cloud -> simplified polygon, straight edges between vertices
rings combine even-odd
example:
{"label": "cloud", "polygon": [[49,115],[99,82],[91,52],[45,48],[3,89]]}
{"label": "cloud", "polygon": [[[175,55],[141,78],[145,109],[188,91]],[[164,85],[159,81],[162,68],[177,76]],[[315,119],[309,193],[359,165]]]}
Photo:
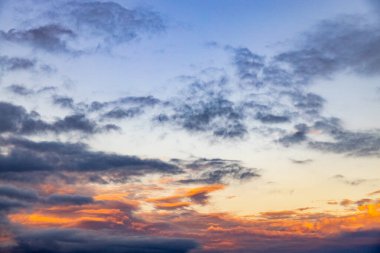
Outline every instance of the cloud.
{"label": "cloud", "polygon": [[219,159],[207,159],[203,158],[193,161],[171,160],[184,167],[189,169],[190,178],[179,180],[178,182],[187,184],[191,183],[198,184],[216,184],[227,183],[236,180],[241,182],[251,180],[249,179],[260,177],[256,169],[242,166],[239,161]]}
{"label": "cloud", "polygon": [[121,155],[94,151],[90,151],[88,147],[81,143],[72,143],[50,142],[45,141],[39,142],[35,142],[30,140],[17,138],[2,139],[2,146],[8,148],[8,153],[0,155],[0,173],[4,176],[11,176],[15,174],[21,176],[23,173],[32,180],[32,177],[41,177],[39,173],[31,175],[27,172],[47,172],[51,175],[64,172],[77,172],[88,181],[90,180],[95,172],[97,176],[103,179],[103,182],[122,182],[133,176],[142,176],[150,173],[177,174],[183,172],[180,168],[172,164],[158,160],[150,159],[143,159],[133,156]]}
{"label": "cloud", "polygon": [[[77,55],[84,53],[89,53],[103,49],[109,49],[118,44],[128,42],[134,39],[142,37],[145,34],[153,34],[161,32],[165,30],[166,26],[163,20],[159,14],[146,8],[128,9],[115,2],[85,1],[80,2],[72,1],[63,1],[47,4],[42,8],[34,3],[29,3],[23,0],[23,7],[28,6],[30,13],[37,13],[37,15],[31,16],[22,12],[21,27],[14,28],[7,31],[0,31],[0,40],[21,45],[26,45],[36,49],[52,53],[66,53]],[[7,5],[7,8],[21,9],[19,3],[11,5]]]}
{"label": "cloud", "polygon": [[30,202],[37,201],[39,198],[38,194],[32,190],[28,189],[29,190],[17,188],[12,186],[8,186],[0,185],[0,197],[4,197],[12,199],[18,199],[16,200],[26,201]]}
{"label": "cloud", "polygon": [[295,144],[301,143],[307,139],[307,133],[309,129],[309,127],[305,124],[298,124],[294,127],[296,131],[293,133],[285,136],[279,139],[279,142],[286,146],[289,146]]}
{"label": "cloud", "polygon": [[259,74],[265,65],[264,58],[261,56],[253,53],[247,48],[237,48],[233,49],[234,54],[234,63],[237,68],[239,79],[246,85],[258,87],[262,86],[263,84],[262,80],[259,79]]}
{"label": "cloud", "polygon": [[290,159],[292,163],[297,164],[308,164],[313,162],[313,160],[311,159],[306,159],[302,160],[296,159]]}
{"label": "cloud", "polygon": [[355,186],[365,183],[371,180],[367,179],[360,179],[350,180],[345,177],[345,176],[339,174],[337,175],[336,175],[332,178],[339,180],[339,181],[348,185]]}
{"label": "cloud", "polygon": [[34,252],[57,253],[76,253],[80,252],[85,253],[95,252],[104,253],[108,252],[119,253],[133,252],[140,253],[170,253],[168,252],[184,253],[188,252],[192,249],[197,248],[198,244],[194,240],[179,238],[167,238],[148,236],[122,236],[124,235],[113,236],[107,235],[92,231],[75,229],[44,229],[40,230],[26,230],[19,233],[16,238],[17,244],[11,251],[13,253],[30,253]]}
{"label": "cloud", "polygon": [[39,119],[39,115],[35,112],[28,113],[23,107],[14,105],[10,103],[0,102],[0,112],[1,116],[0,121],[1,121],[0,128],[0,133],[4,133],[8,132],[13,133],[30,133],[41,132],[45,131],[49,129],[49,124]]}
{"label": "cloud", "polygon": [[69,52],[73,51],[68,47],[66,40],[69,38],[75,38],[75,33],[70,29],[57,24],[49,24],[41,26],[24,30],[20,30],[12,29],[7,32],[0,31],[0,39],[5,41],[12,42],[20,44],[26,44],[31,46],[34,48],[44,50],[51,52]]}
{"label": "cloud", "polygon": [[94,202],[93,198],[92,197],[77,195],[61,195],[53,194],[48,197],[46,201],[48,204],[57,205],[79,205],[90,204]]}
{"label": "cloud", "polygon": [[259,112],[258,114],[257,112],[256,119],[257,119],[263,123],[270,123],[274,124],[279,123],[290,122],[290,118],[289,116],[277,115],[270,114],[266,114]]}
{"label": "cloud", "polygon": [[[26,58],[16,57],[0,56],[0,69],[3,71],[8,71],[25,70],[29,70],[34,68],[36,64],[36,61],[34,60],[28,59]],[[0,35],[1,37],[1,32]]]}
{"label": "cloud", "polygon": [[19,95],[23,96],[27,96],[35,93],[34,92],[32,89],[29,89],[21,85],[14,84],[7,87],[7,89],[13,93]]}
{"label": "cloud", "polygon": [[275,57],[275,61],[288,64],[291,69],[292,75],[296,77],[297,82],[305,84],[316,78],[327,78],[332,77],[335,73],[346,70],[363,75],[368,75],[379,74],[380,58],[379,50],[380,34],[379,24],[375,23],[370,23],[361,17],[355,16],[345,16],[330,20],[326,20],[322,22],[310,31],[304,34],[303,40],[298,46],[296,50],[285,52],[280,54]]}
{"label": "cloud", "polygon": [[172,123],[179,126],[189,132],[207,133],[213,136],[226,139],[239,139],[243,138],[247,135],[248,131],[244,121],[245,117],[244,113],[238,105],[232,101],[228,99],[225,93],[226,91],[223,87],[227,81],[225,76],[218,79],[207,81],[196,80],[190,84],[188,90],[184,91],[185,97],[171,100],[168,106],[173,110],[168,113],[161,113],[155,118],[156,122],[163,124],[166,123]]}
{"label": "cloud", "polygon": [[33,111],[29,113],[23,107],[5,102],[0,102],[0,113],[1,115],[0,120],[1,124],[0,129],[0,133],[26,134],[27,135],[44,133],[49,132],[57,133],[58,134],[72,131],[76,131],[87,134],[93,134],[98,132],[107,131],[118,129],[118,127],[114,125],[99,126],[95,121],[89,119],[83,114],[75,114],[66,116],[62,119],[58,119],[51,123],[45,121],[40,119],[40,116],[37,112]]}
{"label": "cloud", "polygon": [[88,120],[84,114],[73,114],[75,115],[70,115],[63,118],[54,122],[53,127],[54,131],[60,132],[75,131],[80,131],[84,133],[89,133],[89,134],[93,133],[98,130],[97,129],[97,125],[94,121]]}
{"label": "cloud", "polygon": [[334,141],[330,142],[326,141],[311,141],[309,144],[310,147],[318,150],[345,154],[353,156],[379,156],[380,152],[380,132],[375,130],[371,131],[361,132],[357,132],[345,130],[341,125],[341,122],[336,118],[329,118],[318,121],[314,124],[314,128],[323,132],[333,137]]}
{"label": "cloud", "polygon": [[224,185],[218,184],[214,184],[187,189],[178,190],[180,191],[178,193],[171,196],[157,198],[153,198],[146,200],[149,202],[154,203],[156,208],[163,209],[168,209],[166,210],[181,208],[190,206],[193,204],[204,205],[208,203],[209,197],[209,193],[219,190],[224,189]]}
{"label": "cloud", "polygon": [[108,112],[104,114],[103,115],[104,118],[115,119],[117,119],[132,118],[142,114],[143,112],[140,107],[135,107],[133,108],[125,109],[119,108],[115,108]]}
{"label": "cloud", "polygon": [[73,109],[74,107],[74,102],[73,98],[65,96],[54,96],[53,99],[53,104],[57,105],[63,108],[68,108]]}
{"label": "cloud", "polygon": [[142,33],[146,32],[151,33],[159,32],[165,30],[165,25],[161,17],[155,12],[144,9],[128,9],[115,2],[100,2],[96,1],[92,2],[78,2],[72,1],[63,4],[62,8],[58,13],[64,16],[66,20],[65,21],[75,25],[77,30],[88,34],[100,37],[105,43],[120,43],[129,41],[135,38]]}

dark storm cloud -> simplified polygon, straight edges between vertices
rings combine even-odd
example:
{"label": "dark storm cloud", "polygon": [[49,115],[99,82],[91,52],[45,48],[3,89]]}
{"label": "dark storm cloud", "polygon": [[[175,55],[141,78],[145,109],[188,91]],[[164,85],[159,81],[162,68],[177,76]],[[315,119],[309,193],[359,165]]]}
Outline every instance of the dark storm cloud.
{"label": "dark storm cloud", "polygon": [[171,238],[165,238],[149,236],[122,236],[124,235],[113,236],[107,235],[92,231],[75,229],[47,229],[45,230],[30,230],[20,231],[16,237],[17,245],[10,251],[13,253],[35,253],[39,252],[50,253],[89,253],[93,252],[104,253],[125,253],[129,252],[140,253],[185,253],[199,246],[193,239]]}
{"label": "dark storm cloud", "polygon": [[58,24],[50,24],[41,26],[24,30],[20,30],[12,29],[7,32],[0,31],[0,39],[5,41],[17,43],[22,44],[27,44],[35,48],[45,50],[51,52],[69,52],[72,50],[68,48],[67,42],[66,42],[68,38],[74,38],[75,36],[74,32],[68,28],[62,26]]}
{"label": "dark storm cloud", "polygon": [[[104,182],[113,181],[124,181],[133,176],[142,176],[151,173],[176,174],[183,172],[178,166],[158,160],[150,159],[143,159],[133,156],[121,155],[94,151],[90,151],[86,145],[80,143],[42,142],[34,142],[29,140],[16,138],[10,139],[2,139],[2,146],[9,149],[9,153],[0,155],[0,174],[10,179],[13,174],[20,175],[23,173],[32,180],[33,175],[29,172],[45,172],[53,175],[64,172],[82,172],[81,176],[88,181],[95,172]],[[37,173],[33,176],[41,176]]]}
{"label": "dark storm cloud", "polygon": [[193,161],[189,161],[177,160],[175,159],[172,161],[184,167],[190,169],[190,174],[196,174],[188,179],[181,180],[178,182],[185,183],[192,183],[209,184],[226,183],[232,180],[242,181],[246,181],[256,177],[260,177],[256,169],[242,166],[239,161],[219,159],[206,159],[204,158]]}
{"label": "dark storm cloud", "polygon": [[[28,59],[26,58],[16,57],[0,56],[0,68],[2,71],[6,71],[25,70],[29,70],[34,68],[36,64],[36,61],[34,60]],[[1,37],[1,33],[0,31],[0,35]]]}

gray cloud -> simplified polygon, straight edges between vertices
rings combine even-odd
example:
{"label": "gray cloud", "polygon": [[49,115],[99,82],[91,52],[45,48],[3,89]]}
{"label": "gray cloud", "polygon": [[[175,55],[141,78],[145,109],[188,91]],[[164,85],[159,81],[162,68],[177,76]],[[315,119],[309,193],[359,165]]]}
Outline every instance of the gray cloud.
{"label": "gray cloud", "polygon": [[275,61],[288,64],[291,68],[292,73],[300,83],[307,83],[316,78],[328,78],[337,72],[346,70],[365,75],[379,74],[380,58],[379,47],[380,49],[380,31],[378,23],[371,24],[361,17],[353,16],[345,16],[332,20],[327,20],[322,22],[311,31],[305,34],[302,42],[296,50],[285,52],[280,54],[275,57]]}
{"label": "gray cloud", "polygon": [[45,50],[51,52],[69,52],[73,51],[68,47],[67,42],[66,43],[67,38],[74,38],[75,34],[72,30],[57,24],[50,24],[41,26],[24,30],[20,30],[12,29],[7,32],[0,31],[0,39],[11,42],[22,44],[27,44],[35,48]]}
{"label": "gray cloud", "polygon": [[141,108],[137,107],[132,107],[134,108],[125,109],[119,108],[115,108],[108,112],[104,114],[103,115],[104,118],[117,119],[132,118],[142,114],[143,112]]}
{"label": "gray cloud", "polygon": [[71,229],[42,229],[40,230],[30,230],[20,231],[17,235],[16,240],[18,245],[11,249],[11,253],[34,253],[38,252],[51,253],[88,253],[92,252],[107,253],[125,253],[129,252],[142,253],[185,253],[199,246],[194,240],[178,238],[165,238],[149,236],[125,236],[121,235],[115,236],[106,235],[101,233],[87,230]]}
{"label": "gray cloud", "polygon": [[45,172],[51,175],[58,174],[64,172],[82,172],[80,175],[89,181],[95,173],[98,177],[97,183],[101,179],[105,182],[122,182],[134,176],[142,176],[151,173],[176,174],[183,172],[178,166],[158,160],[150,159],[143,159],[133,156],[121,155],[109,153],[90,151],[86,145],[80,143],[42,142],[34,142],[29,140],[16,138],[10,139],[2,139],[2,146],[9,149],[9,153],[0,155],[0,173],[2,177],[10,179],[13,174],[22,176],[23,172],[31,181],[33,176],[41,177],[41,174],[30,174],[30,172]]}
{"label": "gray cloud", "polygon": [[211,133],[213,136],[222,138],[231,139],[241,138],[245,137],[248,132],[244,122],[245,117],[244,113],[239,106],[232,101],[228,99],[224,92],[223,87],[226,81],[225,77],[221,77],[220,79],[208,82],[197,81],[191,84],[187,93],[186,97],[176,100],[170,101],[170,106],[173,111],[169,114],[161,114],[156,116],[155,120],[160,123],[173,123],[190,132],[202,132]]}
{"label": "gray cloud", "polygon": [[305,124],[299,124],[295,125],[295,131],[294,133],[286,135],[279,139],[279,142],[286,146],[289,146],[293,144],[301,143],[307,139],[307,133],[309,129],[309,127]]}
{"label": "gray cloud", "polygon": [[54,205],[79,205],[90,204],[94,202],[94,200],[90,197],[79,195],[64,195],[52,194],[54,195],[50,195],[46,200],[46,203]]}
{"label": "gray cloud", "polygon": [[74,107],[74,102],[73,98],[65,96],[54,96],[53,99],[53,104],[57,105],[63,108],[68,108],[73,109]]}
{"label": "gray cloud", "polygon": [[239,78],[246,84],[252,86],[259,87],[263,85],[262,79],[260,81],[259,74],[265,65],[264,58],[261,56],[253,53],[247,48],[237,48],[233,49],[234,54],[234,63],[237,68]]}
{"label": "gray cloud", "polygon": [[256,177],[260,177],[256,169],[242,166],[239,161],[219,159],[208,159],[203,158],[193,161],[174,160],[172,161],[185,167],[186,168],[190,169],[189,174],[193,175],[188,178],[178,181],[181,183],[196,183],[207,184],[226,183],[232,180],[242,181],[246,181]]}
{"label": "gray cloud", "polygon": [[13,93],[23,96],[27,96],[35,93],[34,92],[32,89],[29,89],[21,85],[15,84],[11,85],[6,88]]}
{"label": "gray cloud", "polygon": [[289,116],[277,115],[269,114],[265,114],[260,112],[256,114],[256,119],[257,119],[263,123],[281,123],[290,122],[290,118]]}
{"label": "gray cloud", "polygon": [[121,43],[136,38],[140,33],[147,32],[154,32],[163,31],[165,27],[163,20],[158,14],[152,11],[141,9],[128,9],[117,3],[113,2],[75,2],[73,1],[63,5],[63,14],[81,31],[86,32],[101,37],[105,42],[112,43]]}
{"label": "gray cloud", "polygon": [[44,121],[40,119],[40,115],[34,111],[28,113],[23,107],[4,102],[0,102],[0,133],[34,134],[45,133],[50,131],[58,134],[73,131],[77,131],[88,134],[92,134],[98,132],[118,129],[118,127],[114,125],[110,125],[100,126],[95,122],[89,119],[83,114],[75,114],[67,116],[62,119],[58,119],[54,122],[50,123]]}
{"label": "gray cloud", "polygon": [[[36,61],[34,60],[28,59],[26,58],[16,57],[0,56],[0,69],[3,71],[8,71],[25,70],[29,70],[34,68],[36,64]],[[1,36],[1,31],[0,33],[0,38]]]}
{"label": "gray cloud", "polygon": [[17,188],[12,186],[1,186],[0,184],[0,196],[2,197],[6,197],[11,199],[15,199],[23,201],[36,201],[40,198],[39,197],[36,192],[33,191],[29,189],[28,190],[24,189]]}

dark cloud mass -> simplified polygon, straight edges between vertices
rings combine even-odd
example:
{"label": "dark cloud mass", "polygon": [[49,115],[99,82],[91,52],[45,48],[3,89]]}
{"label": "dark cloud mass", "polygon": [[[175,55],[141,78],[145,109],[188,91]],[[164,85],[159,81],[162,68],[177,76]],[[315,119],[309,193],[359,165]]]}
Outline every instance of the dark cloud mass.
{"label": "dark cloud mass", "polygon": [[35,253],[39,252],[48,253],[91,253],[93,252],[106,253],[185,253],[199,246],[194,240],[178,238],[169,238],[142,236],[127,236],[119,235],[117,236],[107,235],[95,232],[75,229],[47,229],[45,230],[30,230],[22,231],[16,238],[18,245],[12,249],[11,253]]}
{"label": "dark cloud mass", "polygon": [[[150,173],[176,174],[181,172],[180,168],[172,164],[166,163],[159,160],[144,160],[137,157],[124,155],[112,154],[102,152],[90,151],[86,145],[80,143],[74,144],[70,143],[52,142],[35,142],[24,139],[2,139],[2,145],[10,149],[8,154],[4,155],[0,155],[0,174],[7,175],[15,173],[26,173],[26,177],[31,175],[26,172],[39,172],[44,171],[52,173],[65,172],[75,172],[88,173],[88,180],[91,179],[91,172],[97,172],[98,176],[102,176],[106,179],[113,181],[123,181],[133,176],[140,176]],[[40,175],[36,174],[37,178]]]}
{"label": "dark cloud mass", "polygon": [[[75,114],[66,116],[62,119],[58,119],[51,123],[44,121],[37,112],[33,111],[28,113],[25,108],[5,102],[0,102],[0,133],[9,133],[30,135],[35,134],[39,134],[49,132],[57,133],[57,134],[75,131],[87,134],[93,134],[98,132],[115,130],[119,128],[115,125],[108,124],[104,126],[100,126],[94,121],[89,119],[83,114]],[[22,87],[12,86],[12,89],[24,90]]]}

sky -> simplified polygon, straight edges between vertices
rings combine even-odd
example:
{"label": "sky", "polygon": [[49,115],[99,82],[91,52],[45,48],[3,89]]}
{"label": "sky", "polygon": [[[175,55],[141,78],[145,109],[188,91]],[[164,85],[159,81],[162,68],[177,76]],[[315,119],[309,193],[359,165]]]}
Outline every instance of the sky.
{"label": "sky", "polygon": [[379,253],[380,246],[380,0],[191,0],[137,0],[87,1],[0,0],[0,253],[232,253]]}

